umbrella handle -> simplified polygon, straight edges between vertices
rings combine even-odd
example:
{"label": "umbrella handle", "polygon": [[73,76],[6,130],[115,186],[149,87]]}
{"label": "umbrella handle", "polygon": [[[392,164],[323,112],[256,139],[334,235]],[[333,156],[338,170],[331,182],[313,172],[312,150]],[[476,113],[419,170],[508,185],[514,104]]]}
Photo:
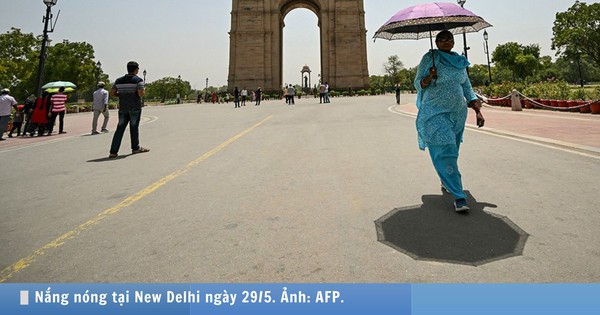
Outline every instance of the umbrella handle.
{"label": "umbrella handle", "polygon": [[[432,38],[431,25],[429,25],[430,43],[432,55],[432,67],[435,67],[435,53],[433,47],[433,42]],[[437,75],[434,75],[433,78],[434,80],[437,79]]]}

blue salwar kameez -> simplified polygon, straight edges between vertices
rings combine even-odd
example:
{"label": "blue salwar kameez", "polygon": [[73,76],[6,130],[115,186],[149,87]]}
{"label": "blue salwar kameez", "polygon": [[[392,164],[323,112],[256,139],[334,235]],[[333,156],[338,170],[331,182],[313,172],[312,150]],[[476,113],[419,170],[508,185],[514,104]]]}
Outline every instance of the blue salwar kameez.
{"label": "blue salwar kameez", "polygon": [[[468,77],[466,70],[469,64],[465,57],[453,52],[444,52],[440,50],[432,50],[423,56],[418,68],[414,84],[418,92],[417,97],[418,113],[416,123],[419,147],[422,150],[428,148],[433,164],[442,183],[455,199],[466,199],[466,195],[463,189],[461,175],[458,169],[457,160],[467,117],[468,103],[477,99]],[[438,76],[435,80],[431,81],[427,87],[422,88],[420,83],[429,73],[434,61]]]}

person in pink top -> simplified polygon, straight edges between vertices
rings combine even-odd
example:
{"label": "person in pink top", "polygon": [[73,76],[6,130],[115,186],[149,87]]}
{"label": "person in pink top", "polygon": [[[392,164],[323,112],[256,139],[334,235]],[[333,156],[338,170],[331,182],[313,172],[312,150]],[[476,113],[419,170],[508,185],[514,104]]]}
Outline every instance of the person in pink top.
{"label": "person in pink top", "polygon": [[54,126],[57,116],[59,117],[59,134],[63,134],[67,132],[64,129],[64,117],[66,113],[66,108],[65,104],[67,100],[68,96],[64,92],[65,88],[60,86],[59,92],[51,97],[51,106],[50,111],[48,114],[50,118],[48,129],[48,135],[52,134]]}

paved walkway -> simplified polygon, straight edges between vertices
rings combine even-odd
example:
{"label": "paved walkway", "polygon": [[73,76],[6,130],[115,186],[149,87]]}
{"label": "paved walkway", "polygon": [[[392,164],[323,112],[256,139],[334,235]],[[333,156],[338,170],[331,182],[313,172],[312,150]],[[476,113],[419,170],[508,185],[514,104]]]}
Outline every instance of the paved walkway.
{"label": "paved walkway", "polygon": [[[600,115],[532,109],[524,109],[518,112],[506,107],[484,105],[483,113],[487,123],[480,131],[566,148],[588,154],[600,156]],[[69,133],[60,135],[56,134],[48,137],[20,137],[8,138],[0,143],[0,150],[47,141],[53,141],[75,136],[90,135],[91,131],[92,112],[70,114],[65,117],[65,129]],[[410,101],[407,103],[391,107],[391,111],[410,116],[416,116],[417,110],[413,100],[415,95],[403,95],[403,99]],[[112,110],[110,116],[108,130],[114,131],[118,121],[117,110]],[[470,109],[466,127],[476,129],[474,112]],[[390,95],[383,96],[367,96],[368,103],[372,103],[377,97],[388,102],[394,98]],[[142,124],[151,118],[146,117],[142,119]],[[99,116],[99,125],[101,125],[103,117]]]}

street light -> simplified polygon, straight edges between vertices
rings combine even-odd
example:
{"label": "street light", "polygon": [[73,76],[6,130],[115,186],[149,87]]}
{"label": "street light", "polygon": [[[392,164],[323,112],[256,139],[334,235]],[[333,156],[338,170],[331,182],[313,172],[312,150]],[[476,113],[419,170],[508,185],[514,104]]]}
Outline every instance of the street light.
{"label": "street light", "polygon": [[146,82],[146,78],[147,72],[144,68],[143,74],[143,78],[144,84]]}
{"label": "street light", "polygon": [[46,51],[48,39],[48,33],[53,31],[53,27],[50,31],[48,30],[49,22],[52,18],[51,9],[52,6],[56,5],[58,0],[43,0],[43,3],[47,6],[46,13],[45,17],[43,18],[44,26],[43,32],[42,45],[39,59],[39,63],[37,79],[36,94],[39,98],[41,95],[41,88],[43,80],[45,61],[46,55]]}
{"label": "street light", "polygon": [[[463,40],[464,48],[463,53],[466,59],[467,58],[468,60],[468,55],[467,51],[471,48],[467,47],[466,37],[466,33],[463,29]],[[457,0],[458,4],[464,9],[464,5],[466,2],[466,0]]]}
{"label": "street light", "polygon": [[580,85],[583,89],[584,85],[584,82],[582,74],[581,61],[581,53],[582,52],[578,51],[577,58],[578,69],[580,80]]}
{"label": "street light", "polygon": [[484,30],[484,34],[483,35],[485,42],[485,52],[487,56],[487,61],[489,78],[489,82],[491,85],[492,81],[492,77],[491,70],[489,53],[488,40],[488,34],[486,30]]}
{"label": "street light", "polygon": [[205,95],[205,102],[208,102],[208,84],[209,80],[210,79],[206,78],[206,82]]}
{"label": "street light", "polygon": [[180,104],[180,93],[181,77],[182,76],[178,75],[177,88],[177,104]]}
{"label": "street light", "polygon": [[101,65],[102,65],[100,61],[99,60],[96,64],[97,74],[96,81],[98,82],[100,81]]}

